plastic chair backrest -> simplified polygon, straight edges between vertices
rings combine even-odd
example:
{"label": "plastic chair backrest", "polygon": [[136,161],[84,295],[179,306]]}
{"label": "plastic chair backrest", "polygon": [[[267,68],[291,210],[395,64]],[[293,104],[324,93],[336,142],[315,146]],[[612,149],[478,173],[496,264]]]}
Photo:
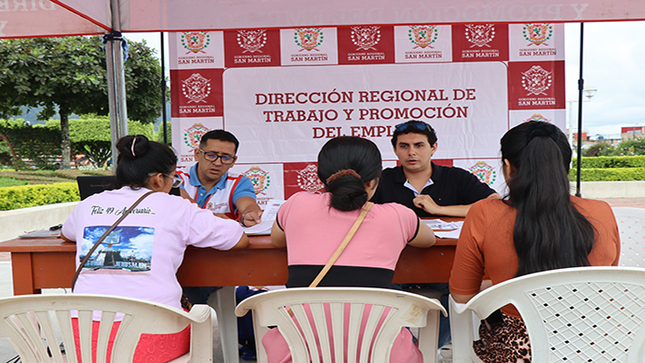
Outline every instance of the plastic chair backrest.
{"label": "plastic chair backrest", "polygon": [[[114,321],[121,321],[113,346],[111,362],[131,362],[141,334],[165,334],[179,332],[191,324],[191,345],[189,355],[177,361],[197,362],[212,362],[212,317],[214,312],[208,305],[195,305],[189,313],[171,307],[142,300],[110,296],[78,294],[66,294],[64,295],[27,295],[4,298],[0,299],[0,336],[7,337],[20,356],[22,361],[31,363],[50,362],[92,362],[92,331],[93,319],[100,319],[100,325],[96,353],[96,362],[106,362],[109,335]],[[77,357],[71,318],[78,318],[81,357]],[[61,335],[66,354],[61,354],[57,334]]]}
{"label": "plastic chair backrest", "polygon": [[[335,362],[344,362],[343,355],[346,351],[348,357],[359,357],[357,361],[380,363],[389,362],[391,348],[402,327],[419,327],[419,348],[423,354],[425,362],[432,363],[436,361],[439,312],[447,313],[438,300],[396,290],[371,288],[341,288],[320,287],[316,288],[293,288],[268,292],[254,296],[240,303],[236,309],[236,316],[242,316],[252,309],[259,363],[267,361],[266,353],[261,343],[262,338],[270,326],[276,326],[290,347],[293,362],[332,362],[332,352],[335,357]],[[347,332],[343,327],[348,325]]]}
{"label": "plastic chair backrest", "polygon": [[[478,362],[472,348],[472,322],[470,310],[482,319],[506,304],[513,304],[518,310],[526,325],[530,340],[533,363],[553,362],[601,362],[642,363],[645,356],[645,305],[643,301],[645,294],[645,269],[626,267],[579,267],[541,272],[508,280],[479,293],[466,304],[457,304],[451,299],[451,322],[453,341],[453,362]],[[463,352],[468,352],[469,356],[465,357]]]}
{"label": "plastic chair backrest", "polygon": [[619,263],[620,266],[640,267],[645,267],[645,209],[641,208],[619,207],[612,208],[617,221],[620,234],[621,246],[621,253]]}

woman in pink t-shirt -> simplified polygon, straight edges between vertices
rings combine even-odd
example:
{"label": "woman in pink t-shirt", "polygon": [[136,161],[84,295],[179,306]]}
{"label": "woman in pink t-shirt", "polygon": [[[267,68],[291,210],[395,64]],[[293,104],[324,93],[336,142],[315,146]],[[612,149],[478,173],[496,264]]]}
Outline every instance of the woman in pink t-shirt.
{"label": "woman in pink t-shirt", "polygon": [[[271,233],[271,241],[276,247],[287,247],[289,276],[287,287],[304,287],[310,284],[335,251],[376,189],[382,169],[380,152],[375,144],[369,140],[356,137],[338,137],[327,142],[318,154],[318,176],[325,186],[325,193],[319,194],[302,192],[294,194],[280,209]],[[356,233],[336,262],[322,280],[318,286],[391,287],[395,267],[401,252],[407,244],[418,247],[431,247],[435,241],[434,233],[407,207],[393,203],[372,206]],[[392,350],[390,362],[422,362],[422,355],[413,343],[408,329],[403,329]],[[270,362],[291,362],[291,357],[286,342],[275,328],[267,334],[263,340]]]}
{"label": "woman in pink t-shirt", "polygon": [[[248,238],[237,221],[221,219],[178,196],[169,195],[169,190],[179,182],[175,174],[177,158],[169,146],[148,140],[144,135],[128,135],[116,142],[119,153],[116,171],[116,181],[120,188],[93,195],[79,203],[64,224],[62,230],[62,238],[77,243],[77,264],[104,232],[117,220],[119,215],[145,193],[152,191],[109,235],[91,256],[78,278],[73,293],[100,294],[138,298],[179,308],[182,291],[176,276],[177,270],[182,263],[184,252],[189,245],[226,250],[248,246]],[[190,331],[189,327],[181,333],[162,335],[142,335],[134,355],[134,362],[156,363],[169,361],[186,353],[189,347]],[[98,333],[98,324],[95,324],[94,338]],[[107,355],[110,360],[111,346]],[[118,330],[112,329],[113,336]]]}

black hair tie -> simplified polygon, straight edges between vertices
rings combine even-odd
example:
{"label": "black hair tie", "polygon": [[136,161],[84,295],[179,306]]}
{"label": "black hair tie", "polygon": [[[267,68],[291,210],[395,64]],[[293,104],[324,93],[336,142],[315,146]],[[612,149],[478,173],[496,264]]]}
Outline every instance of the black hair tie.
{"label": "black hair tie", "polygon": [[557,143],[560,137],[560,133],[558,129],[555,125],[545,122],[535,122],[528,127],[526,131],[526,142],[529,143],[533,138],[538,137],[549,137]]}

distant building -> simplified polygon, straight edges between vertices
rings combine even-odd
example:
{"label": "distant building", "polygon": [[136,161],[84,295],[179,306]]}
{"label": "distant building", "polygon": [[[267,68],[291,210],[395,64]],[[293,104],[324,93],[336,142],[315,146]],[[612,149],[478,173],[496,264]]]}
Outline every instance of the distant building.
{"label": "distant building", "polygon": [[645,126],[630,126],[628,127],[621,127],[621,138],[623,141],[644,138],[645,136]]}
{"label": "distant building", "polygon": [[[582,135],[581,133],[583,144],[585,141],[589,141],[589,137],[587,132],[582,132]],[[573,134],[573,139],[576,143],[578,139],[578,134],[579,133],[575,132]]]}
{"label": "distant building", "polygon": [[[582,135],[582,148],[585,149],[592,147],[597,144],[602,143],[607,144],[611,146],[617,146],[621,142],[625,140],[622,138],[618,138],[606,137],[602,135],[597,135],[594,137],[589,136],[588,132],[582,132],[581,137]],[[574,132],[570,134],[572,138],[570,141],[572,146],[577,145],[578,139],[578,132]]]}

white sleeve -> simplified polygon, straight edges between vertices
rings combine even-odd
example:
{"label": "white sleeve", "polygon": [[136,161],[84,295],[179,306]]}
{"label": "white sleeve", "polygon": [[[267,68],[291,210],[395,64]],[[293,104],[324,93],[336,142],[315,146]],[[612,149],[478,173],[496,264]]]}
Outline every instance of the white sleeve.
{"label": "white sleeve", "polygon": [[196,247],[209,247],[221,250],[229,250],[237,244],[244,233],[242,228],[238,222],[234,220],[217,217],[210,211],[199,208],[196,204],[191,203],[185,200],[188,204],[189,212],[191,216],[189,225],[187,226],[187,231],[188,245],[192,245]]}
{"label": "white sleeve", "polygon": [[77,205],[64,223],[61,230],[61,234],[70,240],[75,241],[77,240],[75,229],[75,222],[78,216],[78,211],[81,207],[78,203]]}

